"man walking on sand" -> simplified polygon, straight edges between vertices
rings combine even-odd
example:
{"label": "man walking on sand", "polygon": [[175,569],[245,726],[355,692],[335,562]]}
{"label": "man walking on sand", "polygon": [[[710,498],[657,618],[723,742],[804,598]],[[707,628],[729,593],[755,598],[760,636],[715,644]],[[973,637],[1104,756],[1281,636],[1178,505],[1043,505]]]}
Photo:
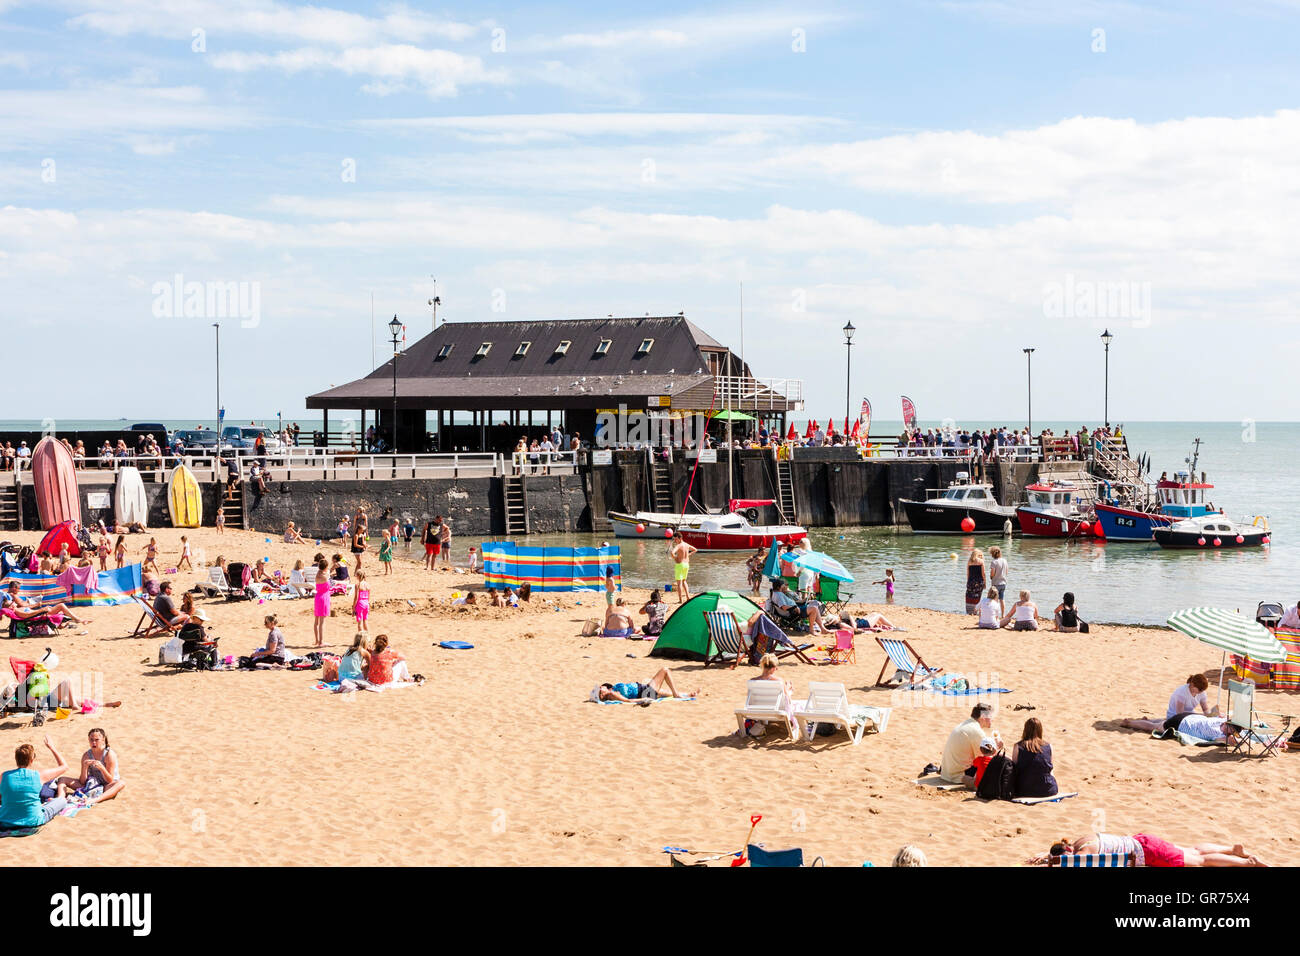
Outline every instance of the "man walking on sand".
{"label": "man walking on sand", "polygon": [[677,592],[679,605],[690,598],[688,579],[690,555],[698,550],[679,536],[675,536],[670,552],[674,562],[674,586]]}

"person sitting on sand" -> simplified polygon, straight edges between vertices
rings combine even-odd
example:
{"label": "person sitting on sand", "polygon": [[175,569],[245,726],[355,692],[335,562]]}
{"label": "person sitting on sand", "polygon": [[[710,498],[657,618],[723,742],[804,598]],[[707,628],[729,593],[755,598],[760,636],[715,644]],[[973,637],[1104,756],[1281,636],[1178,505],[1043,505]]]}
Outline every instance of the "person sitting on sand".
{"label": "person sitting on sand", "polygon": [[1204,674],[1191,674],[1186,681],[1174,691],[1168,701],[1166,719],[1171,718],[1180,713],[1194,713],[1198,710],[1205,716],[1217,716],[1217,707],[1212,710],[1208,707],[1207,695],[1208,681]]}
{"label": "person sitting on sand", "polygon": [[1001,625],[1001,621],[1006,613],[1003,602],[996,587],[990,587],[987,594],[982,598],[977,607],[978,620],[977,627],[984,629],[998,629]]}
{"label": "person sitting on sand", "polygon": [[1038,621],[1039,615],[1037,606],[1031,599],[1030,591],[1022,590],[1018,601],[1009,609],[1000,622],[999,627],[1006,627],[1013,624],[1013,630],[1022,631],[1038,631]]}
{"label": "person sitting on sand", "polygon": [[623,598],[618,597],[615,604],[608,607],[605,615],[602,636],[607,637],[631,637],[635,632],[633,621],[625,606]]}
{"label": "person sitting on sand", "polygon": [[57,797],[66,797],[68,792],[79,793],[85,797],[87,806],[113,799],[126,786],[120,775],[120,767],[115,753],[111,750],[105,729],[93,727],[88,734],[89,749],[82,755],[80,776],[76,777],[61,777],[57,782]]}
{"label": "person sitting on sand", "polygon": [[1072,854],[1134,854],[1138,866],[1157,867],[1224,867],[1267,866],[1254,855],[1247,852],[1242,844],[1231,845],[1208,843],[1199,843],[1189,847],[1179,846],[1156,836],[1140,833],[1126,836],[1094,832],[1089,832],[1072,840],[1063,839],[1052,845],[1048,853],[1038,855],[1026,861],[1030,865],[1048,865],[1051,857]]}
{"label": "person sitting on sand", "polygon": [[294,521],[288,521],[283,539],[284,543],[297,544],[307,544],[306,540],[296,528]]}
{"label": "person sitting on sand", "polygon": [[641,627],[642,634],[649,636],[656,636],[661,633],[665,623],[668,609],[667,603],[663,602],[660,590],[656,589],[651,592],[649,601],[639,609],[639,613],[648,615],[648,622]]}
{"label": "person sitting on sand", "polygon": [[86,624],[90,621],[76,616],[68,606],[61,602],[40,607],[33,599],[20,596],[20,582],[11,580],[2,596],[2,607],[18,620],[26,620],[50,616],[61,615],[65,618],[79,624]]}
{"label": "person sitting on sand", "polygon": [[1054,630],[1064,633],[1078,633],[1080,629],[1080,621],[1073,592],[1065,592],[1062,601],[1054,611]]}
{"label": "person sitting on sand", "polygon": [[647,683],[628,682],[599,684],[591,693],[589,699],[594,702],[614,701],[633,702],[646,706],[658,699],[663,698],[696,699],[699,695],[699,690],[689,695],[679,694],[676,690],[669,671],[662,667]]}
{"label": "person sitting on sand", "polygon": [[396,682],[417,682],[410,674],[406,659],[398,652],[389,646],[389,639],[386,634],[376,636],[367,671],[367,678],[372,684],[379,685]]}
{"label": "person sitting on sand", "polygon": [[1043,728],[1040,720],[1032,717],[1025,721],[1021,740],[1013,746],[1010,756],[1014,769],[1014,792],[1017,797],[1048,797],[1058,794],[1058,785],[1052,773],[1053,767],[1051,745],[1043,741]]}
{"label": "person sitting on sand", "polygon": [[940,777],[948,783],[961,784],[973,789],[975,784],[975,760],[980,754],[981,743],[986,738],[992,738],[1001,750],[1003,746],[999,735],[993,728],[993,706],[987,703],[979,703],[972,709],[970,717],[958,725],[950,734],[946,742],[940,764]]}
{"label": "person sitting on sand", "polygon": [[346,561],[343,559],[342,555],[336,553],[331,560],[330,565],[330,581],[345,582],[349,581],[349,573]]}
{"label": "person sitting on sand", "polygon": [[490,587],[488,589],[490,606],[496,608],[503,608],[507,606],[503,596],[502,592],[494,588]]}
{"label": "person sitting on sand", "polygon": [[377,692],[381,689],[366,678],[368,672],[371,655],[367,643],[367,634],[357,631],[350,649],[340,658],[338,672],[339,686],[336,692],[345,693],[359,689]]}
{"label": "person sitting on sand", "polygon": [[284,637],[278,626],[277,616],[272,614],[264,617],[264,625],[268,631],[265,645],[255,650],[250,656],[255,661],[261,661],[269,663],[285,663],[289,656]]}
{"label": "person sitting on sand", "polygon": [[[1179,713],[1163,720],[1156,720],[1137,718],[1128,718],[1120,720],[1120,725],[1127,728],[1160,733],[1164,739],[1177,733],[1185,735],[1201,741],[1236,745],[1238,741],[1237,729],[1226,723],[1226,718],[1196,715],[1192,713]],[[1286,749],[1285,741],[1280,748]]]}
{"label": "person sitting on sand", "polygon": [[16,748],[15,755],[16,768],[0,774],[0,829],[23,829],[43,826],[66,807],[66,799],[56,797],[42,804],[41,793],[45,785],[59,778],[68,770],[68,766],[57,750],[50,737],[46,734],[44,742],[55,763],[53,768],[41,771],[35,770],[36,750],[31,744],[23,744]]}

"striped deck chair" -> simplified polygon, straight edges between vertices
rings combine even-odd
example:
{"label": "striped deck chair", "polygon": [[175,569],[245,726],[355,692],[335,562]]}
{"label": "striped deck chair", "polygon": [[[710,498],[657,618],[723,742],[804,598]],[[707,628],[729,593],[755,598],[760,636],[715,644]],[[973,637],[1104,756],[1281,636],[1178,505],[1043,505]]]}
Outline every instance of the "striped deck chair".
{"label": "striped deck chair", "polygon": [[1286,648],[1287,656],[1284,662],[1272,666],[1272,687],[1276,689],[1295,691],[1300,690],[1300,631],[1280,627],[1275,630],[1276,639]]}
{"label": "striped deck chair", "polygon": [[709,645],[705,655],[705,668],[711,663],[723,663],[729,654],[733,670],[743,653],[743,643],[736,618],[732,611],[724,610],[703,611],[704,617],[709,634]]}
{"label": "striped deck chair", "polygon": [[1137,867],[1136,855],[1119,853],[1091,854],[1070,854],[1054,855],[1049,858],[1049,867],[1060,867],[1064,868],[1077,867]]}
{"label": "striped deck chair", "polygon": [[141,616],[131,637],[150,637],[167,634],[178,633],[180,629],[163,620],[156,612],[148,600],[136,594],[133,599],[142,611]]}
{"label": "striped deck chair", "polygon": [[925,679],[942,674],[945,668],[930,668],[907,640],[876,635],[875,639],[887,655],[877,680],[876,686],[893,686],[885,682],[885,673],[892,664],[895,671],[911,675],[905,686],[911,686]]}
{"label": "striped deck chair", "polygon": [[792,656],[804,663],[813,664],[806,652],[815,646],[811,643],[796,644],[790,636],[767,614],[763,614],[757,620],[749,636],[753,646],[750,661],[758,661],[765,653],[771,653],[779,659],[784,659]]}

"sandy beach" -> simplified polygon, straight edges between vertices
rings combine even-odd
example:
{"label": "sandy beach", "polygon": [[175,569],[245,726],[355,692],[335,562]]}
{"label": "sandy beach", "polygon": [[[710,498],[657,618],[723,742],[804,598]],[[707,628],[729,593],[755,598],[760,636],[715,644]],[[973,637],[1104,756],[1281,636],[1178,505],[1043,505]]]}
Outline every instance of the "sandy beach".
{"label": "sandy beach", "polygon": [[[883,654],[869,637],[858,637],[856,664],[782,666],[800,696],[810,680],[842,681],[852,702],[894,707],[887,731],[852,747],[843,736],[807,744],[737,738],[734,714],[756,669],[648,659],[648,642],[579,637],[582,621],[604,612],[601,595],[537,596],[525,609],[453,609],[452,591],[483,587],[481,575],[428,571],[400,559],[386,578],[373,552],[364,557],[374,602],[369,631],[387,634],[427,684],[380,694],[333,695],[313,689],[321,672],[186,672],[156,665],[160,639],[131,639],[139,612],[130,606],[86,609],[92,623],[45,638],[6,641],[5,656],[36,658],[51,644],[62,659],[57,673],[102,673],[103,697],[125,701],[121,708],[32,727],[29,714],[0,719],[0,758],[7,769],[19,743],[37,744],[49,732],[70,762],[78,762],[90,727],[105,728],[128,786],[118,799],[53,822],[35,837],[0,847],[31,862],[60,865],[301,865],[398,864],[664,865],[663,844],[718,851],[738,849],[754,812],[764,816],[755,838],[772,849],[795,845],[833,865],[887,864],[904,842],[922,847],[933,865],[1016,865],[1058,838],[1097,828],[1119,833],[1149,832],[1177,842],[1240,842],[1270,864],[1300,864],[1300,846],[1278,817],[1300,782],[1300,755],[1245,760],[1119,728],[1121,716],[1163,717],[1168,696],[1190,673],[1205,672],[1216,697],[1219,654],[1172,631],[1105,626],[1088,635],[976,631],[971,617],[894,606],[854,605],[886,612],[928,661],[1013,691],[995,697],[997,729],[1012,742],[1030,714],[1043,720],[1061,788],[1080,795],[1054,804],[1023,806],[918,786],[913,781],[927,763],[937,762],[947,733],[969,712],[973,699],[875,689]],[[201,599],[224,654],[246,654],[263,643],[262,616],[277,613],[292,651],[310,650],[313,606],[306,600],[257,603]],[[284,571],[319,549],[281,544],[280,535],[158,529],[162,569],[173,567],[185,532],[201,558],[270,559]],[[602,681],[645,681],[666,663],[681,690],[702,689],[700,700],[642,706],[589,704],[589,690]],[[326,642],[341,653],[355,631],[348,607],[338,598]],[[1259,709],[1300,714],[1300,697],[1261,691]],[[207,574],[198,569],[170,577],[179,593]],[[473,651],[443,650],[440,640],[470,641]],[[648,592],[629,591],[627,603],[639,607]],[[149,536],[132,535],[133,561]],[[744,569],[738,558],[735,587],[743,591]],[[34,546],[38,532],[13,536]]]}

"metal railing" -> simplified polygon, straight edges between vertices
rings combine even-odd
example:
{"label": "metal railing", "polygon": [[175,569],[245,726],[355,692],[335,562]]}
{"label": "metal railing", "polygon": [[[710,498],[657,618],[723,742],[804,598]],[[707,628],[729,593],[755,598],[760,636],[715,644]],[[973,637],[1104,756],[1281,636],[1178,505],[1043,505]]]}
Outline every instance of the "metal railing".
{"label": "metal railing", "polygon": [[578,452],[574,451],[524,452],[515,451],[511,455],[511,465],[514,475],[538,475],[571,474],[576,473]]}
{"label": "metal railing", "polygon": [[792,408],[801,409],[803,404],[803,381],[799,379],[788,379],[778,378],[760,379],[748,376],[734,376],[716,375],[714,379],[715,409],[757,410],[768,409],[776,411]]}

